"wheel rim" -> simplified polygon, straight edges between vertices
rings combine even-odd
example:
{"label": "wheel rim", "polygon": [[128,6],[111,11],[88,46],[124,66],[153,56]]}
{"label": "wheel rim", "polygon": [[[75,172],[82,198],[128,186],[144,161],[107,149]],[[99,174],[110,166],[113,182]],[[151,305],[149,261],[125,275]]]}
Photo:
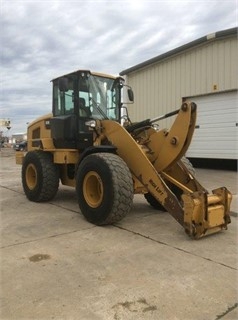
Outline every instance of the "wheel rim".
{"label": "wheel rim", "polygon": [[101,178],[98,173],[94,172],[95,171],[91,171],[86,174],[86,175],[83,182],[83,192],[84,198],[88,205],[94,208],[98,207],[102,203],[103,195],[103,184]]}
{"label": "wheel rim", "polygon": [[37,172],[36,168],[33,164],[29,164],[27,167],[26,172],[26,181],[28,188],[32,190],[36,187],[37,181]]}

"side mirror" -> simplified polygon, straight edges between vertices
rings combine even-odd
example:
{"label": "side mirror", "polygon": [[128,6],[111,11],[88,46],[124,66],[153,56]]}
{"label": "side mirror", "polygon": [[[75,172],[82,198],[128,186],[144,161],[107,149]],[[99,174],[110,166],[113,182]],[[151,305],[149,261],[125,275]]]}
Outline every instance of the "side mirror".
{"label": "side mirror", "polygon": [[69,89],[69,82],[68,78],[64,77],[60,78],[59,78],[58,82],[59,90],[62,92],[67,92]]}
{"label": "side mirror", "polygon": [[128,95],[129,101],[134,102],[134,94],[132,89],[130,87],[127,92],[128,92]]}

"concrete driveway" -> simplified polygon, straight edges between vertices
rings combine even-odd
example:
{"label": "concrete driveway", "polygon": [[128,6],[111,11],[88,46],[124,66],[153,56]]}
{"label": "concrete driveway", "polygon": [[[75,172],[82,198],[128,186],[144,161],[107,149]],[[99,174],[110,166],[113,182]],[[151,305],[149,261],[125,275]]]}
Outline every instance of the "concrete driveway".
{"label": "concrete driveway", "polygon": [[191,240],[173,218],[167,213],[153,210],[146,202],[143,196],[135,196],[133,210],[124,220],[114,226],[98,227],[87,222],[79,212],[74,190],[61,185],[55,200],[47,203],[35,203],[27,201],[21,186],[21,167],[15,165],[14,150],[2,148],[0,174],[1,198],[1,319],[27,319],[105,320],[159,319],[164,320],[232,320],[238,318],[237,261],[237,172],[197,169],[197,179],[209,189],[226,185],[234,195],[232,206],[232,222],[227,230],[197,241]]}

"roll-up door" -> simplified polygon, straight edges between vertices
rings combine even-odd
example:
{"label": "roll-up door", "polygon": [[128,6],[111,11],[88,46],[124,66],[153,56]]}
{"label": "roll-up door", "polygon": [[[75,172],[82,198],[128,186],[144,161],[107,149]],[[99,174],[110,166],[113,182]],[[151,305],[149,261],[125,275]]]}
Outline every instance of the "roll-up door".
{"label": "roll-up door", "polygon": [[196,127],[191,144],[185,156],[193,158],[236,159],[238,159],[238,99],[237,91],[232,91],[230,92],[220,93],[203,96],[189,97],[189,101],[194,101],[197,105],[197,116]]}

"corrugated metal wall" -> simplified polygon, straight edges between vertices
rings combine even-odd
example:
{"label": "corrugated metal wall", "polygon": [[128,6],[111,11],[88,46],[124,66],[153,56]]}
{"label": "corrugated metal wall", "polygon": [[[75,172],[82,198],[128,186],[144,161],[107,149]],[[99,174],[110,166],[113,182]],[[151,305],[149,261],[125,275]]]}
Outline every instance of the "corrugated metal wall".
{"label": "corrugated metal wall", "polygon": [[[126,75],[126,82],[133,88],[135,99],[134,105],[128,105],[129,113],[132,121],[137,121],[158,116],[179,108],[183,97],[207,94],[230,90],[237,89],[237,47],[238,41],[236,37],[211,40],[201,45],[183,52],[171,57],[130,73]],[[161,126],[168,126],[171,122],[165,119]]]}

